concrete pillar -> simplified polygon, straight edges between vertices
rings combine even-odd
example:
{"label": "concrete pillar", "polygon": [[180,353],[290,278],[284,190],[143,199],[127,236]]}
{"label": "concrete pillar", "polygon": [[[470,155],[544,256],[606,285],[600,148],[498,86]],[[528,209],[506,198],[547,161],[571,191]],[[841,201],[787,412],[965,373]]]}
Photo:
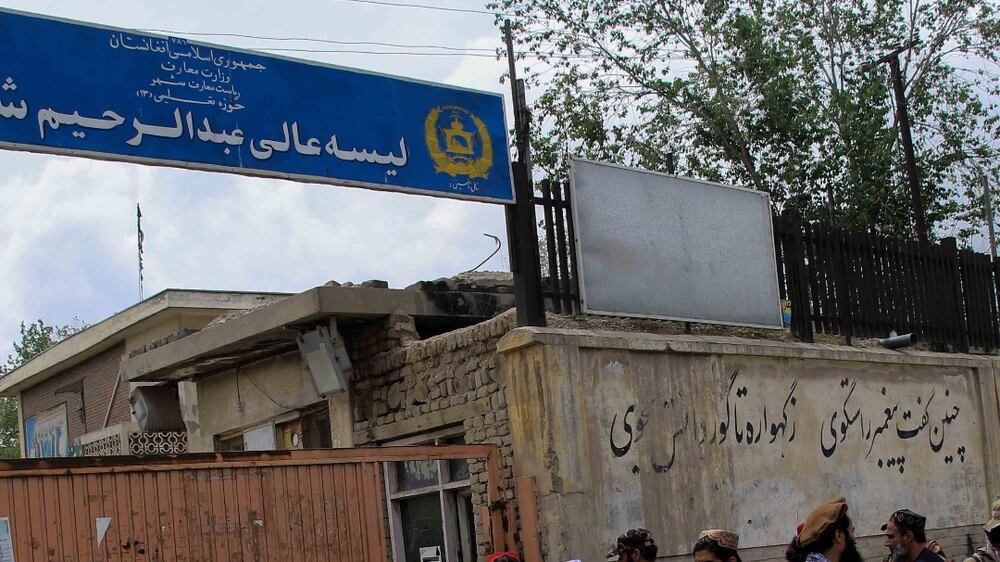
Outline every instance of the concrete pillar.
{"label": "concrete pillar", "polygon": [[[344,381],[347,383],[345,391],[332,394],[327,397],[330,419],[332,448],[350,448],[354,446],[353,439],[353,412],[351,406],[351,386],[349,381]],[[339,334],[336,317],[330,317],[330,334]],[[348,375],[353,377],[353,372]]]}
{"label": "concrete pillar", "polygon": [[331,436],[332,448],[349,448],[354,446],[353,441],[353,427],[352,412],[349,395],[346,391],[330,395],[327,400],[330,414]]}
{"label": "concrete pillar", "polygon": [[203,435],[201,429],[198,394],[198,384],[194,381],[179,381],[178,386],[178,394],[181,412],[188,436],[188,452],[192,453],[201,452],[210,452],[214,451],[213,435]]}

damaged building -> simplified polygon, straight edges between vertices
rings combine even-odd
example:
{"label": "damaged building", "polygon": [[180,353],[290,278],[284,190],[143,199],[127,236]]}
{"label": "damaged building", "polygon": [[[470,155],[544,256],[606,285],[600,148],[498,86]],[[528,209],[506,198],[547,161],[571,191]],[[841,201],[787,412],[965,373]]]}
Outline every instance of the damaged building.
{"label": "damaged building", "polygon": [[[982,542],[981,524],[990,498],[1000,493],[1000,480],[986,467],[1000,465],[1000,362],[989,356],[797,342],[781,332],[707,328],[685,335],[681,324],[550,315],[548,328],[516,327],[510,279],[469,275],[392,290],[377,282],[354,286],[326,285],[294,295],[230,294],[210,307],[199,293],[200,308],[175,309],[180,293],[166,295],[167,303],[116,321],[117,315],[51,348],[0,382],[4,394],[20,396],[26,421],[61,404],[79,453],[125,452],[128,438],[150,443],[182,442],[189,453],[434,444],[493,444],[499,449],[498,490],[488,490],[488,469],[481,460],[412,460],[382,464],[380,502],[388,560],[420,562],[429,549],[448,562],[484,560],[491,547],[484,521],[493,510],[504,509],[507,530],[531,560],[598,560],[622,530],[642,525],[654,532],[662,559],[688,560],[691,544],[701,528],[726,527],[741,533],[741,557],[748,562],[782,560],[788,536],[813,505],[833,495],[847,495],[865,559],[878,560],[885,554],[879,527],[901,501],[928,514],[928,534],[953,553]],[[125,392],[89,392],[97,372],[128,387],[131,404],[121,405]],[[55,387],[73,383],[84,372],[86,396],[55,394]],[[114,405],[105,435],[88,420]],[[874,431],[892,406],[912,413],[886,422],[889,430]],[[921,497],[898,498],[905,481]],[[151,446],[138,452],[178,452]],[[44,391],[49,402],[39,403],[32,395]]]}

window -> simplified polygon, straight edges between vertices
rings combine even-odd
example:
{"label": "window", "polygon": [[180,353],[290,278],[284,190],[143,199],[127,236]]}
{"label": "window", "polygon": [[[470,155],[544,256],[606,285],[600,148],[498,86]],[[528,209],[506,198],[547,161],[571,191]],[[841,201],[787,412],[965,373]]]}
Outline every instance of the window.
{"label": "window", "polygon": [[[476,562],[476,546],[468,462],[460,459],[444,461],[410,461],[385,463],[385,475],[390,518],[390,534],[395,562]],[[464,444],[464,438],[463,437],[414,440],[393,444]]]}
{"label": "window", "polygon": [[277,444],[279,449],[303,449],[332,448],[332,441],[329,410],[325,407],[315,410],[301,412],[301,417],[282,423],[276,424]]}
{"label": "window", "polygon": [[271,422],[246,430],[243,435],[245,450],[250,451],[267,451],[275,449],[275,433],[274,426]]}
{"label": "window", "polygon": [[257,426],[237,431],[225,433],[217,436],[216,451],[261,451],[279,449],[328,448],[332,446],[329,408],[323,407],[309,410],[292,411]]}
{"label": "window", "polygon": [[242,451],[246,450],[242,432],[234,436],[223,438],[222,437],[218,438],[217,451],[221,452]]}
{"label": "window", "polygon": [[275,428],[278,438],[278,448],[285,450],[298,449],[303,449],[303,445],[302,422],[299,418],[285,423],[276,424]]}
{"label": "window", "polygon": [[304,413],[301,419],[304,437],[303,437],[305,448],[309,449],[318,448],[332,448],[332,439],[330,417],[330,413],[328,407],[324,407],[317,410]]}

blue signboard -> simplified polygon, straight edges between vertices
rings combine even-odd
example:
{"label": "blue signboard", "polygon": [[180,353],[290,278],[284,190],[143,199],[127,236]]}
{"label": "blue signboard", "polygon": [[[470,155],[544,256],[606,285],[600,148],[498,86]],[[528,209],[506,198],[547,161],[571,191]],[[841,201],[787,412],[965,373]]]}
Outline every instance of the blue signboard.
{"label": "blue signboard", "polygon": [[216,171],[507,203],[514,201],[502,99],[499,95],[237,50],[185,40],[47,18],[0,9],[0,148],[5,148]]}

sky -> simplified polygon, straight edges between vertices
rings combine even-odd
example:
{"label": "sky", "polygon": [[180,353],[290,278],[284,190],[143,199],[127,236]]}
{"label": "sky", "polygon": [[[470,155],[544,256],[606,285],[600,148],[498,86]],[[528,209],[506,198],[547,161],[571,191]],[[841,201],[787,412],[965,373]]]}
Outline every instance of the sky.
{"label": "sky", "polygon": [[[505,247],[480,270],[509,270],[503,207],[499,205],[326,185],[310,184],[12,151],[0,151],[0,362],[12,351],[20,323],[41,319],[50,324],[67,324],[77,318],[92,325],[140,301],[137,258],[136,203],[142,204],[144,243],[144,296],[150,296],[166,288],[299,292],[332,280],[342,282],[381,279],[400,289],[416,281],[452,275],[473,268],[496,248],[484,232],[501,238]],[[241,48],[279,47],[332,48],[314,43],[283,43],[243,38],[190,36],[180,32],[215,33],[487,48],[500,47],[501,37],[491,15],[375,5],[347,0],[301,0],[294,2],[175,0],[166,3],[137,0],[0,0],[0,7],[125,28],[170,30],[178,36]],[[499,82],[507,63],[492,58],[392,56],[333,53],[293,53],[299,58],[500,93],[507,97],[507,87]],[[419,3],[466,9],[484,9],[485,0],[423,0]]]}
{"label": "sky", "polygon": [[[503,207],[499,205],[341,187],[0,150],[0,362],[11,352],[21,322],[38,320],[60,325],[79,319],[92,325],[139,302],[135,203],[143,205],[145,297],[167,288],[299,292],[335,279],[340,282],[382,279],[394,287],[456,274],[476,266],[494,250],[494,243],[484,233],[500,237],[504,248],[479,269],[509,270]],[[495,49],[502,41],[491,14],[380,5],[393,0],[302,0],[280,3],[255,0],[174,0],[165,3],[142,0],[0,0],[0,7],[124,28],[164,31],[177,36],[246,49],[273,47],[328,49],[330,45],[189,34],[208,33],[447,46],[470,49]],[[305,59],[503,94],[508,101],[507,123],[512,124],[507,85],[499,83],[507,62],[484,57],[375,55],[339,53],[281,53]],[[485,0],[394,0],[403,3],[485,11]],[[983,235],[971,241],[978,252],[988,249]]]}

